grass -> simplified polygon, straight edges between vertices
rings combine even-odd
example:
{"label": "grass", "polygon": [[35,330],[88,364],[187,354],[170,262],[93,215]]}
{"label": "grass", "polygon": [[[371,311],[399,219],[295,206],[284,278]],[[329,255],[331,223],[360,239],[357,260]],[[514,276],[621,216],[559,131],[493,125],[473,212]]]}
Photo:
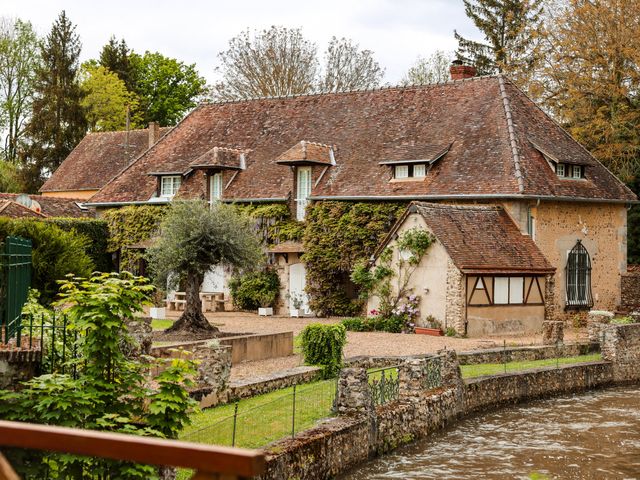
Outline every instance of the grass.
{"label": "grass", "polygon": [[[550,359],[531,361],[510,362],[506,364],[506,371],[509,372],[539,368],[548,367],[559,365],[565,365],[584,362],[588,362],[601,360],[601,355],[597,352],[596,354],[584,355],[572,357],[560,358],[556,362],[556,359]],[[498,364],[488,364],[466,365],[461,366],[462,374],[463,378],[471,378],[488,375],[500,374],[505,372],[505,364],[500,363]]]}
{"label": "grass", "polygon": [[[296,390],[295,427],[293,421],[293,387],[288,388],[242,400],[237,403],[238,407],[236,423],[235,446],[247,448],[258,448],[277,440],[291,435],[293,429],[297,433],[313,426],[318,420],[332,416],[332,407],[335,395],[336,381],[334,379],[298,386]],[[180,439],[210,444],[232,446],[235,404],[228,404],[194,413],[190,416],[192,423],[182,432]]]}
{"label": "grass", "polygon": [[153,330],[156,331],[160,330],[164,330],[168,328],[172,325],[173,325],[174,321],[170,319],[152,319],[151,325]]}

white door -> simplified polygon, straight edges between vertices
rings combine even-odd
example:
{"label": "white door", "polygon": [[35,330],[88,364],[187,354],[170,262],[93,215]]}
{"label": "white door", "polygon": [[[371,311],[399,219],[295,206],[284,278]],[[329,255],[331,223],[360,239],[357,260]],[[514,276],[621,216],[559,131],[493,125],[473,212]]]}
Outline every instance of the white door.
{"label": "white door", "polygon": [[222,265],[217,265],[207,272],[205,275],[202,286],[202,292],[224,292],[225,286],[225,274],[224,269]]}
{"label": "white door", "polygon": [[302,312],[306,315],[310,314],[307,295],[305,291],[306,281],[306,271],[304,263],[290,264],[289,271],[289,308],[294,310],[294,299],[301,299],[302,303],[301,308]]}

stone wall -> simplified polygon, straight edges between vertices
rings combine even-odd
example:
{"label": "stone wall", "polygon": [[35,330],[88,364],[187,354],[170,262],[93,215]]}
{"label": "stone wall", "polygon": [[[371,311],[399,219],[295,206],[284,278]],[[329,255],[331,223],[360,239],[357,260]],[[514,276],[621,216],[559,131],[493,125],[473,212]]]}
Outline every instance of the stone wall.
{"label": "stone wall", "polygon": [[640,307],[640,272],[635,272],[631,273],[622,274],[621,281],[621,307],[630,309]]}
{"label": "stone wall", "polygon": [[10,350],[0,350],[0,389],[15,388],[20,382],[29,380],[34,377],[41,360],[41,350],[12,349]]}
{"label": "stone wall", "polygon": [[[611,362],[601,361],[477,378],[463,382],[455,352],[440,352],[438,357],[442,363],[440,370],[441,385],[436,388],[423,388],[429,370],[425,367],[435,356],[426,356],[402,359],[395,357],[390,362],[394,364],[402,363],[399,369],[399,399],[373,409],[364,387],[366,383],[366,369],[370,365],[363,359],[358,360],[362,366],[344,369],[339,385],[338,405],[346,415],[323,421],[320,425],[297,436],[276,443],[266,449],[267,467],[262,479],[302,478],[315,480],[332,478],[373,457],[420,438],[440,429],[461,417],[478,411],[551,395],[575,392],[640,378],[637,366],[640,358],[640,324],[622,326],[612,325],[602,352]],[[534,349],[513,349],[511,353],[516,359],[525,354],[539,358],[553,351],[553,347],[538,347]],[[468,353],[466,360],[473,362],[489,358],[500,351],[487,353]],[[582,353],[594,347],[582,344],[572,347]]]}

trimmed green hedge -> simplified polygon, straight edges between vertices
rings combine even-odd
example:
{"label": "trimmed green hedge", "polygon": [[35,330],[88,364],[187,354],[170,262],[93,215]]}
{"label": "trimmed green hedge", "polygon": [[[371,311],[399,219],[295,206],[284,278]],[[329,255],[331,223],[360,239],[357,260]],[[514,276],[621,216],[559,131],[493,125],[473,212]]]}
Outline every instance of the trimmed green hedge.
{"label": "trimmed green hedge", "polygon": [[356,317],[343,319],[341,323],[348,331],[361,332],[382,331],[392,333],[402,333],[405,323],[405,318],[399,315],[395,315],[387,318],[379,316],[369,318],[363,317]]}
{"label": "trimmed green hedge", "polygon": [[301,344],[305,362],[310,365],[318,365],[323,367],[323,375],[326,379],[337,375],[342,365],[343,355],[343,350],[346,343],[346,329],[344,325],[340,324],[322,324],[316,323],[307,325],[301,332]]}
{"label": "trimmed green hedge", "polygon": [[46,220],[66,231],[74,231],[79,234],[83,235],[89,239],[89,245],[87,251],[95,266],[95,270],[102,272],[111,272],[114,268],[111,254],[108,250],[109,230],[108,224],[105,220],[86,218],[53,218]]}
{"label": "trimmed green hedge", "polygon": [[31,239],[33,247],[32,258],[32,287],[38,289],[41,293],[41,300],[46,304],[52,302],[58,291],[57,281],[64,279],[65,275],[72,274],[79,276],[88,277],[94,269],[95,265],[87,252],[90,248],[90,242],[88,238],[73,231],[66,231],[56,225],[41,220],[0,218],[0,243],[8,236],[19,236],[24,238]]}

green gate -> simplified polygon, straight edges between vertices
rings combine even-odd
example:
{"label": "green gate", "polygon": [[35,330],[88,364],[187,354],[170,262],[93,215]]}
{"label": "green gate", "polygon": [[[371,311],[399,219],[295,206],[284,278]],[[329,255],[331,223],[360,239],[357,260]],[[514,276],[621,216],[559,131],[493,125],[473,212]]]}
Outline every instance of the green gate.
{"label": "green gate", "polygon": [[20,346],[20,335],[21,313],[24,303],[26,302],[31,281],[32,245],[31,240],[18,237],[6,237],[4,245],[0,244],[0,339],[5,343],[16,337],[16,343]]}

